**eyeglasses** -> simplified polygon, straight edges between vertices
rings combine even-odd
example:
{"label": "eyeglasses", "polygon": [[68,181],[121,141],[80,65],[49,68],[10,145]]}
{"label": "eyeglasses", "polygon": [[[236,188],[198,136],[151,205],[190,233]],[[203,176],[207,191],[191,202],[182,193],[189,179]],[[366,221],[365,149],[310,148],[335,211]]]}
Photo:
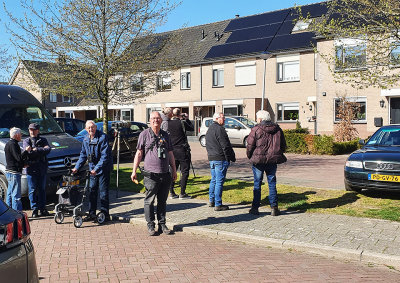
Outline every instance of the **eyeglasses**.
{"label": "eyeglasses", "polygon": [[150,120],[161,120],[161,118],[159,117],[154,117],[150,118]]}

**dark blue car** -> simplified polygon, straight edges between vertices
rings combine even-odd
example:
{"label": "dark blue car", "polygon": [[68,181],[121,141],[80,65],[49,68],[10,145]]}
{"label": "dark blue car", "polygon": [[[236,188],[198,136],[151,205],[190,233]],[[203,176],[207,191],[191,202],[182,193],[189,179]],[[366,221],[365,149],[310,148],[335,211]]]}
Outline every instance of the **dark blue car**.
{"label": "dark blue car", "polygon": [[365,144],[362,139],[359,143],[364,145],[362,148],[352,153],[347,159],[344,172],[345,176],[345,187],[347,191],[355,191],[359,192],[363,189],[375,189],[396,190],[400,190],[400,125],[393,125],[389,126],[384,126],[377,130]]}

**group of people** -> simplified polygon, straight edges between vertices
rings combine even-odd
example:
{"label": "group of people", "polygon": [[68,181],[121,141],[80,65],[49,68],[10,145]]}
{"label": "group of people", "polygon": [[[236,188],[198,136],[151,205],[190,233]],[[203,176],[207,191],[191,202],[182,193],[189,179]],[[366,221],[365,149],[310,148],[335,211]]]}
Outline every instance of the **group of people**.
{"label": "group of people", "polygon": [[[181,186],[180,199],[191,198],[185,193],[191,161],[190,149],[186,135],[186,130],[193,130],[193,126],[187,118],[181,115],[179,108],[172,109],[165,108],[162,115],[157,111],[153,111],[150,115],[150,127],[141,133],[138,141],[136,154],[133,163],[133,170],[131,176],[132,181],[137,183],[137,169],[139,169],[144,177],[145,194],[144,203],[144,212],[149,234],[153,236],[160,233],[169,234],[173,233],[166,225],[166,203],[169,193],[171,198],[177,198],[174,189],[174,182],[177,176],[177,168],[180,167],[181,173],[180,188]],[[261,109],[256,115],[258,124],[253,128],[248,138],[246,153],[251,162],[254,176],[253,203],[248,213],[258,215],[261,198],[261,188],[264,172],[266,173],[269,189],[269,199],[271,207],[271,216],[279,215],[276,185],[276,177],[277,165],[286,161],[284,154],[286,147],[286,143],[283,132],[279,126],[271,121],[270,113]],[[210,165],[211,177],[209,188],[209,206],[213,207],[215,211],[229,210],[229,206],[222,204],[222,193],[227,171],[230,163],[236,161],[235,153],[224,127],[225,117],[223,113],[214,113],[213,122],[206,133],[206,148]],[[154,202],[157,198],[157,209],[158,231],[155,230],[155,223]],[[138,164],[144,159],[144,168],[140,168]]]}
{"label": "group of people", "polygon": [[[174,233],[166,225],[166,203],[168,198],[190,199],[186,189],[191,163],[191,153],[186,133],[193,130],[193,126],[186,114],[182,114],[179,108],[165,108],[162,115],[157,111],[153,111],[150,115],[150,127],[142,132],[139,136],[132,169],[131,180],[137,184],[137,168],[142,172],[145,188],[144,209],[149,235],[153,236],[160,233],[169,234]],[[16,210],[22,211],[21,194],[21,177],[22,169],[26,167],[29,195],[32,211],[32,217],[46,216],[50,214],[46,209],[46,192],[47,156],[51,149],[46,139],[39,135],[39,125],[34,123],[29,125],[29,132],[30,136],[23,141],[23,152],[18,144],[22,139],[21,129],[17,128],[10,129],[10,140],[6,145],[5,149],[7,165],[6,169],[8,184],[6,203]],[[253,127],[247,139],[246,153],[251,162],[254,178],[253,201],[249,213],[258,216],[261,197],[261,189],[264,173],[266,174],[269,188],[269,199],[272,217],[279,215],[278,203],[276,187],[276,177],[277,165],[286,161],[284,154],[286,147],[285,137],[280,127],[271,121],[270,115],[267,111],[261,110],[256,113],[257,125]],[[97,207],[97,195],[100,195],[100,210],[106,215],[106,221],[110,220],[109,209],[109,190],[110,176],[113,166],[112,154],[107,135],[98,130],[94,121],[88,120],[85,125],[88,135],[84,138],[79,159],[71,173],[77,173],[87,162],[89,167],[90,175],[89,213],[85,220],[95,220]],[[215,113],[206,135],[206,148],[210,167],[211,177],[209,188],[209,206],[213,207],[215,211],[223,211],[228,210],[229,206],[222,204],[222,198],[223,186],[230,163],[236,161],[235,154],[224,126],[225,118],[224,113]],[[180,186],[180,195],[175,194],[174,188],[178,167],[181,171]],[[157,210],[158,230],[156,232],[154,203],[157,198]],[[140,161],[144,161],[144,168],[139,167]]]}

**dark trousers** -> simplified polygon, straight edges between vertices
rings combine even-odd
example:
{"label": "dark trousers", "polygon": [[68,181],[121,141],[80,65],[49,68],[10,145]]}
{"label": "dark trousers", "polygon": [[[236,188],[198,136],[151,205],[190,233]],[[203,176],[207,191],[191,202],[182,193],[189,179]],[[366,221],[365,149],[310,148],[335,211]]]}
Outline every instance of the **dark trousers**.
{"label": "dark trousers", "polygon": [[90,204],[90,210],[89,208],[90,213],[96,213],[97,207],[97,196],[99,191],[100,201],[101,206],[100,210],[106,213],[109,213],[109,192],[110,174],[110,170],[103,170],[102,175],[90,176],[90,192],[89,196]]}
{"label": "dark trousers", "polygon": [[159,224],[166,224],[166,201],[168,197],[168,190],[171,185],[171,181],[172,179],[170,173],[156,174],[153,173],[151,178],[144,175],[144,185],[146,190],[145,194],[144,203],[144,210],[145,218],[147,222],[148,226],[154,226],[155,217],[154,210],[154,201],[157,196],[157,219]]}
{"label": "dark trousers", "polygon": [[[191,160],[191,154],[183,148],[176,148],[178,149],[174,149],[174,154],[176,169],[177,172],[179,167],[180,169],[181,174],[180,179],[181,195],[184,195],[186,190],[187,182],[189,176]],[[174,183],[173,181],[171,185],[170,192],[171,194],[175,194],[174,189]]]}
{"label": "dark trousers", "polygon": [[29,198],[32,211],[33,210],[44,210],[46,207],[46,174],[35,174],[31,175],[27,175],[27,179],[29,190]]}

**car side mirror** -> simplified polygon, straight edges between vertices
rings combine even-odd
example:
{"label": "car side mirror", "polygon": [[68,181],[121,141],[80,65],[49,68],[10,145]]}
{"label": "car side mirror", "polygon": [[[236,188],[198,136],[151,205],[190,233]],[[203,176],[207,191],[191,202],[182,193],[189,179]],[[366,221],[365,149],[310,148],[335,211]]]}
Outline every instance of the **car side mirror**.
{"label": "car side mirror", "polygon": [[359,142],[360,145],[365,145],[365,140],[364,139],[360,139]]}

